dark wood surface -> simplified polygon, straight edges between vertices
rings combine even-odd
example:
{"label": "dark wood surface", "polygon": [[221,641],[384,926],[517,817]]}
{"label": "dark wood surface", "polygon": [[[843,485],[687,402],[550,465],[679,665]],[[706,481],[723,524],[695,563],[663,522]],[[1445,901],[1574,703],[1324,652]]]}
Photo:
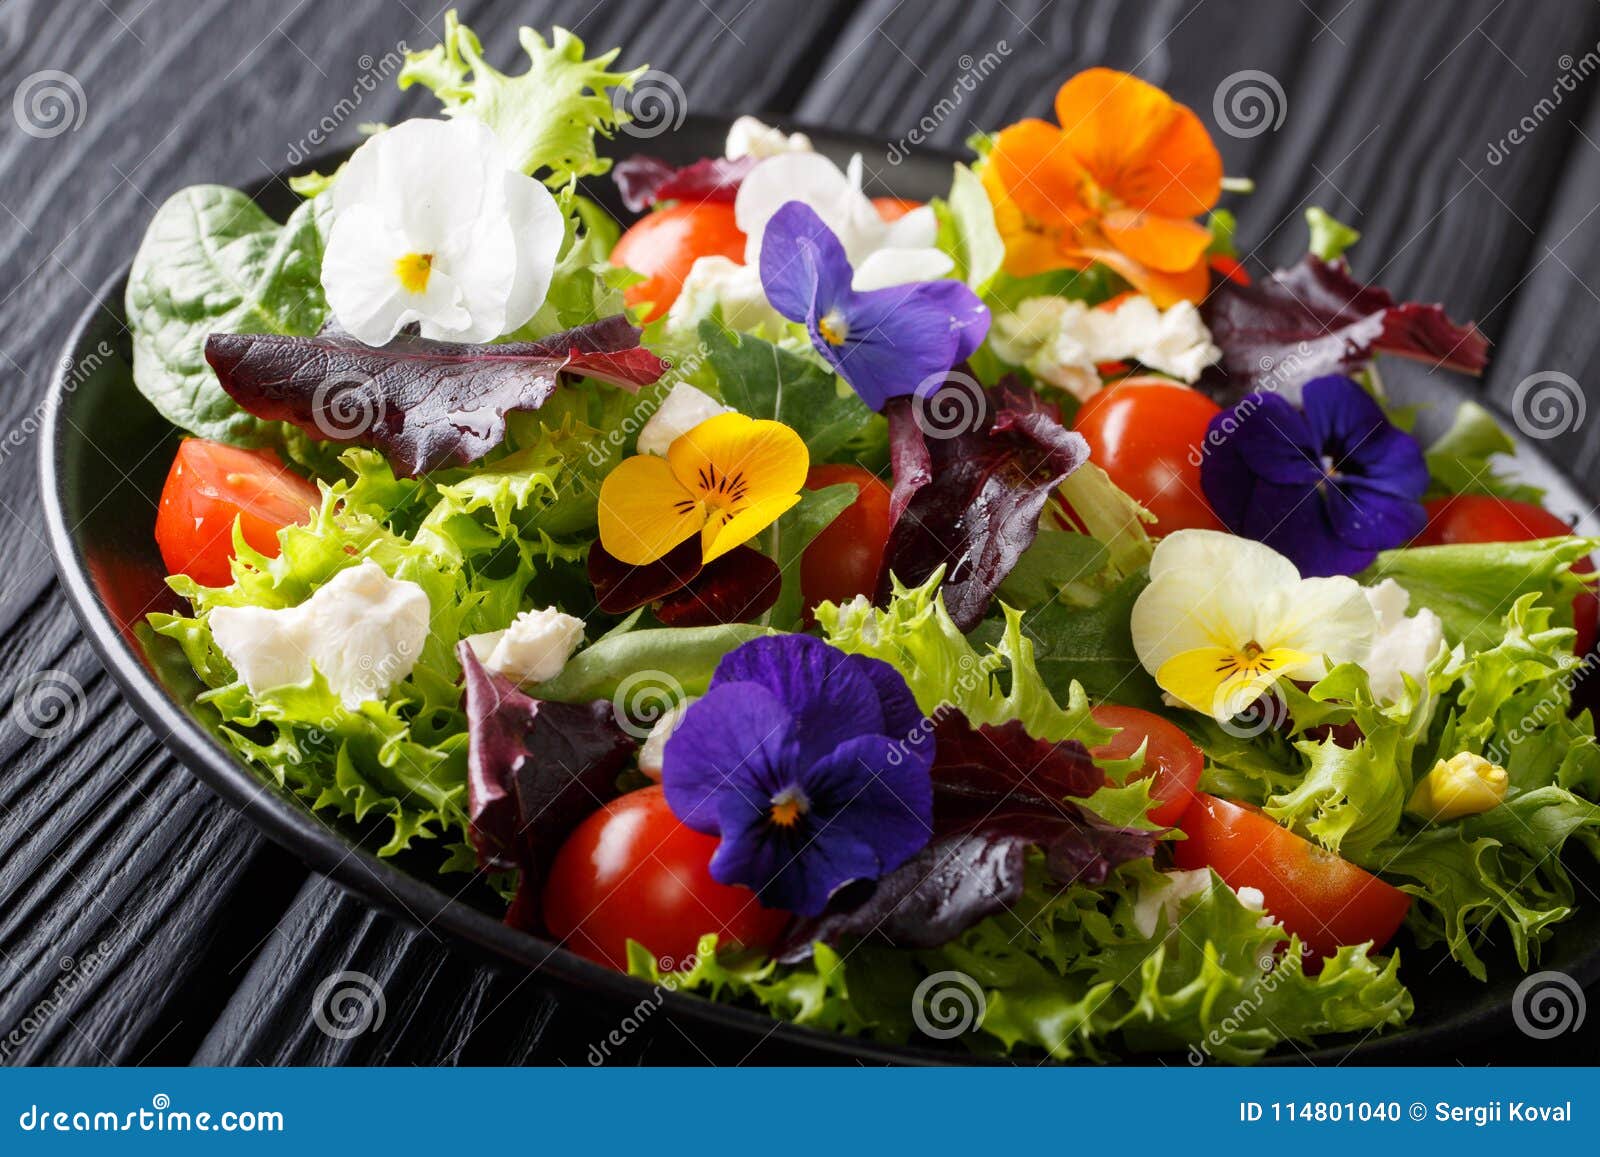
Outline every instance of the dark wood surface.
{"label": "dark wood surface", "polygon": [[[83,89],[82,124],[49,138],[28,135],[0,110],[0,1061],[55,1064],[584,1063],[618,1018],[491,965],[361,903],[305,869],[197,783],[122,702],[82,639],[63,598],[42,536],[36,467],[37,408],[71,321],[130,255],[152,211],[171,191],[194,182],[248,183],[292,161],[296,144],[399,42],[423,48],[436,38],[442,11],[413,0],[324,3],[150,0],[6,0],[0,7],[0,101],[43,69],[68,73]],[[895,158],[913,138],[946,148],[1022,114],[1047,114],[1059,80],[1092,63],[1126,68],[1167,87],[1211,122],[1219,84],[1246,69],[1268,73],[1282,90],[1282,124],[1252,136],[1216,135],[1230,173],[1255,178],[1239,237],[1253,273],[1304,250],[1303,208],[1316,203],[1365,231],[1356,269],[1404,295],[1444,301],[1456,317],[1476,316],[1496,346],[1484,393],[1504,406],[1529,373],[1558,370],[1583,382],[1600,349],[1600,65],[1600,8],[1586,0],[1304,0],[1112,0],[1051,4],[1011,0],[630,0],[476,3],[458,5],[498,65],[511,65],[517,24],[572,26],[593,48],[624,44],[627,64],[647,62],[677,78],[694,112],[760,111],[861,130],[884,141],[865,161],[879,192],[893,191]],[[321,1031],[310,1014],[317,986],[343,970],[371,975],[386,993],[383,1025],[344,1041]],[[666,1022],[645,1025],[609,1053],[611,1063],[730,1063],[775,1057],[701,1040]],[[1440,1064],[1593,1062],[1599,1011],[1582,1033],[1542,1043],[1505,1031]],[[62,672],[84,690],[69,727],[41,738],[20,725],[10,706],[19,683],[44,670]],[[1545,446],[1598,492],[1600,404],[1591,418]],[[331,140],[354,141],[356,121],[390,121],[426,108],[428,99],[381,82]],[[1497,159],[1491,147],[1527,116],[1535,125]]]}

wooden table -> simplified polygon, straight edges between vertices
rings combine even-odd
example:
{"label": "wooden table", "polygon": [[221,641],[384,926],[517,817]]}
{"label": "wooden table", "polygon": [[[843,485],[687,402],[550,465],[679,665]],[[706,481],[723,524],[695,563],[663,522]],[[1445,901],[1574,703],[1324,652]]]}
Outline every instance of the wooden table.
{"label": "wooden table", "polygon": [[[0,954],[0,1057],[12,1063],[587,1063],[588,1046],[616,1025],[616,1014],[561,997],[535,979],[485,966],[433,935],[376,912],[304,868],[193,779],[124,704],[83,641],[58,586],[41,530],[35,463],[37,410],[69,323],[131,253],[157,204],[191,182],[248,183],[292,161],[325,116],[336,145],[355,140],[357,121],[393,121],[428,108],[427,95],[360,84],[389,51],[433,43],[443,14],[418,0],[9,0],[0,11],[0,99],[44,69],[65,72],[82,88],[81,121],[50,137],[0,126]],[[1403,296],[1443,300],[1455,317],[1476,317],[1496,345],[1484,392],[1503,406],[1530,373],[1559,370],[1582,380],[1600,341],[1600,8],[1581,0],[1174,0],[1043,4],[1021,0],[526,0],[459,5],[499,66],[511,67],[517,24],[568,25],[596,49],[623,43],[626,64],[648,62],[677,79],[695,112],[763,111],[881,136],[883,152],[866,158],[877,192],[892,191],[896,150],[959,145],[971,132],[1049,110],[1057,83],[1085,65],[1111,64],[1160,83],[1217,125],[1215,106],[1241,84],[1268,93],[1269,117],[1217,136],[1229,173],[1255,178],[1239,236],[1251,273],[1293,260],[1305,248],[1304,207],[1317,204],[1364,230],[1355,268]],[[346,1041],[324,1034],[309,1016],[316,986],[344,969],[376,977],[388,997],[383,1025]],[[16,684],[42,669],[65,671],[85,688],[85,707],[67,732],[37,739],[7,711]],[[1509,1031],[1446,1063],[1593,1061],[1597,1031],[1533,1043]],[[665,1021],[633,1033],[612,1061],[740,1063],[744,1049],[712,1051]],[[1580,477],[1593,479],[1600,443],[1600,413],[1545,446]]]}

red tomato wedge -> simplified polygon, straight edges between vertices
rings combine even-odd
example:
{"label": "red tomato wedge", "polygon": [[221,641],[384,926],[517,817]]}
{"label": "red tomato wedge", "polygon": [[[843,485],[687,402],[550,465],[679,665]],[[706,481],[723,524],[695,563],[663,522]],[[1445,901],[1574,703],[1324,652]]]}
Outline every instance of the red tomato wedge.
{"label": "red tomato wedge", "polygon": [[1180,728],[1156,714],[1132,707],[1108,704],[1095,707],[1091,713],[1095,721],[1105,727],[1118,729],[1118,734],[1091,752],[1097,759],[1118,760],[1129,758],[1145,743],[1146,748],[1142,776],[1154,776],[1150,795],[1156,803],[1147,814],[1150,821],[1166,827],[1178,822],[1194,798],[1204,763],[1203,753]]}
{"label": "red tomato wedge", "polygon": [[862,467],[843,464],[827,464],[810,468],[805,485],[812,491],[847,482],[858,486],[858,498],[810,542],[801,557],[801,587],[806,610],[825,600],[841,603],[859,594],[873,595],[889,532],[890,490],[880,479]]}
{"label": "red tomato wedge", "polygon": [[717,933],[720,947],[770,948],[787,924],[790,913],[763,907],[750,889],[718,883],[710,876],[709,863],[719,839],[687,828],[672,812],[659,785],[627,793],[599,809],[574,830],[556,856],[543,890],[543,915],[550,932],[578,955],[626,972],[626,944],[630,938],[646,946],[665,970],[687,966],[703,933]]}
{"label": "red tomato wedge", "polygon": [[1091,460],[1105,470],[1113,482],[1157,516],[1155,532],[1163,535],[1185,528],[1223,530],[1223,526],[1209,506],[1202,489],[1199,464],[1208,426],[1220,408],[1203,394],[1179,383],[1147,376],[1126,379],[1091,396],[1078,411],[1072,425],[1089,443]]}
{"label": "red tomato wedge", "polygon": [[665,314],[677,297],[692,266],[699,257],[720,255],[742,265],[744,258],[746,238],[736,223],[733,204],[719,202],[681,203],[648,213],[625,231],[609,256],[613,265],[624,266],[646,276],[646,280],[627,287],[623,298],[630,307],[651,302],[651,308],[643,320],[651,321]]}
{"label": "red tomato wedge", "polygon": [[232,584],[233,528],[236,519],[246,542],[254,549],[273,558],[279,553],[278,530],[288,525],[307,522],[321,500],[317,487],[293,472],[270,450],[247,450],[190,437],[180,444],[160,497],[154,537],[170,574],[182,573],[207,586],[227,586]]}
{"label": "red tomato wedge", "polygon": [[1175,863],[1182,869],[1212,868],[1230,888],[1254,887],[1264,895],[1266,910],[1320,957],[1331,956],[1339,947],[1369,942],[1380,948],[1393,937],[1410,907],[1410,896],[1353,864],[1286,829],[1255,808],[1198,792],[1179,825],[1187,838],[1172,844]]}
{"label": "red tomato wedge", "polygon": [[879,216],[884,222],[892,222],[921,207],[923,203],[918,201],[893,197],[876,197],[871,200]]}
{"label": "red tomato wedge", "polygon": [[[1424,502],[1430,520],[1423,531],[1411,544],[1415,546],[1527,541],[1571,535],[1574,529],[1554,514],[1534,504],[1487,495],[1459,495]],[[1591,592],[1577,595],[1573,601],[1574,627],[1577,633],[1573,649],[1580,655],[1588,655],[1594,648],[1600,611],[1600,597]],[[1572,565],[1574,573],[1592,573],[1596,567],[1591,559],[1585,557]]]}

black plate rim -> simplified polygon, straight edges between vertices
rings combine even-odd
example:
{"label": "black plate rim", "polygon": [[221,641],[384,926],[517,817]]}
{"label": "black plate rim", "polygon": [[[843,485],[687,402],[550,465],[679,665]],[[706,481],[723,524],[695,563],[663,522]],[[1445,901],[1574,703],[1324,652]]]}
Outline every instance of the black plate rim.
{"label": "black plate rim", "polygon": [[[622,1009],[655,998],[673,1019],[701,1022],[751,1038],[753,1052],[769,1040],[843,1061],[933,1065],[982,1063],[983,1059],[932,1048],[886,1044],[799,1025],[756,1011],[667,990],[588,961],[550,941],[514,930],[432,885],[357,847],[297,801],[266,786],[172,697],[125,641],[119,627],[97,595],[66,515],[65,480],[59,464],[71,432],[64,405],[78,346],[107,303],[123,300],[132,257],[98,288],[72,326],[47,389],[41,425],[39,475],[48,541],[60,580],[87,640],[131,706],[187,769],[283,848],[357,897],[415,925],[445,929],[485,960],[502,967],[508,963],[599,997]],[[1504,1008],[1476,1006],[1419,1028],[1402,1028],[1352,1041],[1345,1039],[1311,1050],[1279,1050],[1264,1063],[1400,1063],[1411,1049],[1445,1049],[1478,1035],[1504,1014]],[[868,152],[882,143],[859,133],[775,118],[784,128],[804,130],[826,153]],[[1586,987],[1600,980],[1600,947],[1578,960],[1573,977]],[[1586,489],[1565,470],[1542,458],[1533,444],[1515,434],[1519,454],[1533,454],[1580,495]],[[692,114],[684,122],[692,129],[725,131],[732,117]],[[348,148],[312,157],[299,171],[329,167],[348,154]],[[289,174],[281,172],[241,186],[255,195]],[[954,151],[924,149],[921,155],[943,163],[964,160]],[[1122,1063],[1161,1063],[1159,1058],[1135,1055]],[[1503,417],[1486,399],[1475,399]]]}

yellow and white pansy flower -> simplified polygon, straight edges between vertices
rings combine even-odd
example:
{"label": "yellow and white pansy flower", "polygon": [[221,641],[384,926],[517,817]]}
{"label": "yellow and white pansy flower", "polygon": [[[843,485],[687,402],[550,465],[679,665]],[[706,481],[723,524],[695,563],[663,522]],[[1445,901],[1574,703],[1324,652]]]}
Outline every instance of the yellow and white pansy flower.
{"label": "yellow and white pansy flower", "polygon": [[367,345],[383,345],[407,325],[418,322],[423,338],[485,343],[525,324],[544,301],[564,234],[563,214],[544,185],[511,167],[494,132],[479,120],[462,118],[452,120],[413,119],[373,136],[352,154],[333,187],[333,219],[321,272],[323,288],[334,315],[347,331]]}
{"label": "yellow and white pansy flower", "polygon": [[809,451],[800,436],[786,424],[730,412],[708,418],[671,442],[664,457],[646,453],[627,458],[608,474],[600,488],[598,516],[600,541],[606,551],[627,565],[644,566],[657,561],[693,535],[700,535],[703,562],[709,563],[763,531],[799,501],[809,466]]}
{"label": "yellow and white pansy flower", "polygon": [[1244,711],[1281,679],[1318,680],[1331,663],[1365,660],[1378,629],[1376,616],[1360,585],[1347,576],[1303,579],[1292,562],[1262,543],[1215,531],[1181,530],[1168,536],[1157,545],[1149,567],[1151,581],[1136,601],[1131,617],[1132,640],[1139,659],[1163,690],[1184,705],[1224,721]]}

